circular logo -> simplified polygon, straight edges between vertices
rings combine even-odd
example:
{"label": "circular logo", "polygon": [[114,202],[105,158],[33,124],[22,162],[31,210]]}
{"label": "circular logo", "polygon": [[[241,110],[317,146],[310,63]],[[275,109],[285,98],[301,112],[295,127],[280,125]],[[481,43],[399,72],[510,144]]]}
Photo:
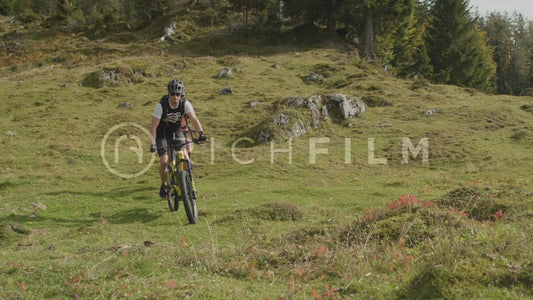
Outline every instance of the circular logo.
{"label": "circular logo", "polygon": [[[143,149],[144,149],[142,141],[135,133],[140,130],[150,138],[150,132],[144,127],[136,123],[128,122],[124,122],[110,128],[105,135],[101,143],[101,157],[106,168],[112,173],[123,178],[134,178],[142,175],[150,169],[156,157],[155,155],[151,155],[151,159],[147,165],[138,172],[139,165],[144,165],[145,163],[143,159]],[[115,138],[113,150],[115,168],[111,166],[106,157],[106,144],[111,137]],[[124,156],[123,160],[126,159],[126,163],[123,162],[127,170],[116,170],[120,163],[120,156]]]}

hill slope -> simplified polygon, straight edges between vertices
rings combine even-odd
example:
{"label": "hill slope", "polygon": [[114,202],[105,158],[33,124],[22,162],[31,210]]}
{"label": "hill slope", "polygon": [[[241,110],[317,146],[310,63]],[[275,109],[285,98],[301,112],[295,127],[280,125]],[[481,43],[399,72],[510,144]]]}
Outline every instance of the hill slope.
{"label": "hill slope", "polygon": [[[372,64],[350,56],[348,47],[327,42],[314,49],[280,46],[255,51],[262,55],[230,55],[218,48],[219,55],[181,55],[168,44],[120,44],[59,36],[53,40],[16,40],[15,52],[4,51],[1,73],[0,130],[1,159],[0,172],[0,272],[0,293],[6,298],[116,297],[275,298],[395,297],[494,298],[521,298],[533,295],[531,223],[533,97],[490,96],[470,89],[399,80]],[[148,128],[152,112],[170,78],[181,78],[211,141],[195,148],[194,160],[199,194],[200,224],[187,227],[184,211],[171,214],[158,198],[157,160],[144,174],[143,168],[150,165],[149,142],[143,128]],[[298,139],[277,135],[273,143],[261,144],[252,133],[279,113],[307,117],[307,111],[285,107],[284,98],[339,93],[361,98],[371,105],[361,117],[347,120],[327,119]],[[427,140],[428,158],[402,150],[407,141],[421,149]],[[325,76],[323,83],[311,83],[304,79],[312,72]],[[230,79],[216,77],[224,66],[236,71]],[[114,76],[114,83],[97,81],[104,71]],[[126,179],[113,174],[109,169],[135,176]],[[219,95],[226,86],[233,90],[233,95]]]}

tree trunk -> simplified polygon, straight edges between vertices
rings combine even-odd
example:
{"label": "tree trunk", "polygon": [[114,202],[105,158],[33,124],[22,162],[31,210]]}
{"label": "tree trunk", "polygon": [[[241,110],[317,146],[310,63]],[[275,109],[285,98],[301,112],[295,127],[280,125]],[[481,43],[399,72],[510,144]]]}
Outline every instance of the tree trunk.
{"label": "tree trunk", "polygon": [[376,59],[376,55],[374,51],[373,39],[374,35],[373,30],[373,22],[372,11],[369,7],[366,10],[366,22],[364,32],[364,57],[371,59]]}
{"label": "tree trunk", "polygon": [[327,20],[327,30],[330,32],[335,32],[336,28],[336,18],[332,15],[330,15]]}

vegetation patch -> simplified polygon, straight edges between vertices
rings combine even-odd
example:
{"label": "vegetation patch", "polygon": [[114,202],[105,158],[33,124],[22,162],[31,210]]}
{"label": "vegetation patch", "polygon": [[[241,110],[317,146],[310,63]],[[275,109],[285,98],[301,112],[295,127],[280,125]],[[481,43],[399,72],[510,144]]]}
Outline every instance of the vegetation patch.
{"label": "vegetation patch", "polygon": [[304,216],[304,212],[297,206],[286,202],[270,202],[245,209],[240,209],[233,212],[231,216],[227,216],[219,219],[216,223],[222,223],[237,220],[259,220],[266,221],[297,222],[302,220]]}
{"label": "vegetation patch", "polygon": [[2,244],[8,241],[21,235],[26,235],[30,233],[30,232],[31,231],[21,224],[15,223],[2,222],[1,224],[0,222],[0,244]]}
{"label": "vegetation patch", "polygon": [[371,240],[380,244],[385,244],[401,242],[406,244],[410,247],[414,247],[420,243],[438,237],[442,232],[442,227],[458,227],[462,226],[463,219],[461,215],[438,206],[434,202],[422,201],[412,195],[406,196],[402,195],[396,201],[388,203],[388,209],[384,209],[376,210],[367,208],[366,215],[341,232],[341,240],[351,244],[363,244]]}
{"label": "vegetation patch", "polygon": [[305,115],[304,113],[297,109],[292,109],[283,109],[277,112],[270,113],[270,118],[265,119],[255,126],[248,130],[249,131],[244,135],[256,141],[266,144],[273,140],[278,141],[285,139],[291,136],[295,137],[299,137],[307,133],[310,122],[310,117]]}
{"label": "vegetation patch", "polygon": [[529,128],[514,128],[510,138],[515,141],[521,141],[529,139],[532,137],[531,134],[531,129]]}
{"label": "vegetation patch", "polygon": [[253,207],[247,210],[250,215],[257,219],[269,221],[300,221],[303,219],[304,215],[303,211],[297,206],[289,203],[283,202],[270,202],[272,203],[267,203]]}
{"label": "vegetation patch", "polygon": [[155,75],[152,69],[142,65],[118,65],[114,66],[106,66],[101,70],[90,73],[85,76],[81,84],[82,86],[94,88],[98,88],[123,85],[128,84],[134,84],[143,82],[145,77],[151,77]]}
{"label": "vegetation patch", "polygon": [[520,108],[525,111],[532,113],[533,113],[533,105],[525,104],[527,105],[522,105]]}
{"label": "vegetation patch", "polygon": [[393,106],[392,102],[389,101],[381,97],[377,96],[363,96],[361,100],[369,107],[378,107]]}
{"label": "vegetation patch", "polygon": [[493,220],[495,215],[499,212],[504,214],[509,208],[499,200],[497,192],[490,189],[491,188],[469,187],[463,187],[452,191],[445,195],[438,203],[442,206],[452,208],[453,211],[463,213],[464,215],[479,221],[486,220]]}
{"label": "vegetation patch", "polygon": [[321,63],[323,64],[317,64],[313,66],[312,71],[325,77],[326,78],[330,77],[339,72],[343,71],[345,69],[341,66],[333,66],[329,64],[327,64]]}

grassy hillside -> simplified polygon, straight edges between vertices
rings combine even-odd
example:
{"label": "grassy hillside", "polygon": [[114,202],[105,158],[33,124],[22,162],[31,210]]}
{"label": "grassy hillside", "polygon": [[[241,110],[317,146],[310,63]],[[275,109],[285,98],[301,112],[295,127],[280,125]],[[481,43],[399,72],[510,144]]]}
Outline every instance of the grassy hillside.
{"label": "grassy hillside", "polygon": [[[218,35],[185,43],[120,44],[104,40],[94,42],[79,36],[33,37],[24,31],[13,37],[11,25],[3,22],[0,28],[4,43],[0,71],[0,146],[0,298],[88,298],[212,298],[216,299],[433,298],[519,299],[533,297],[532,189],[533,98],[488,95],[469,89],[396,79],[378,65],[349,56],[351,49],[332,38],[320,41],[320,48],[291,44],[254,47],[255,41],[226,44],[232,36]],[[157,158],[147,173],[139,174],[150,163],[149,140],[142,128],[148,128],[155,104],[165,92],[166,83],[175,76],[181,79],[211,141],[195,148],[195,172],[199,194],[200,223],[189,227],[184,211],[169,213],[165,203],[158,198]],[[334,94],[360,97],[370,104],[362,117],[348,120],[327,119],[300,138],[289,139],[282,134],[275,137],[273,144],[260,144],[253,134],[281,112],[305,117],[308,112],[286,107],[284,98]],[[427,138],[428,159],[425,163],[421,152],[402,165],[402,142],[407,138],[415,147]],[[103,69],[121,73],[114,84],[97,81]],[[314,71],[326,77],[322,83],[309,83],[304,78]],[[386,164],[369,163],[369,144],[374,145],[374,159],[388,159]],[[218,79],[217,75],[224,66],[235,70],[231,78]],[[104,162],[119,173],[140,175],[124,179],[111,172]],[[321,149],[311,164],[312,144]],[[225,87],[231,87],[234,95],[219,95]],[[143,149],[141,159],[133,150]]]}

